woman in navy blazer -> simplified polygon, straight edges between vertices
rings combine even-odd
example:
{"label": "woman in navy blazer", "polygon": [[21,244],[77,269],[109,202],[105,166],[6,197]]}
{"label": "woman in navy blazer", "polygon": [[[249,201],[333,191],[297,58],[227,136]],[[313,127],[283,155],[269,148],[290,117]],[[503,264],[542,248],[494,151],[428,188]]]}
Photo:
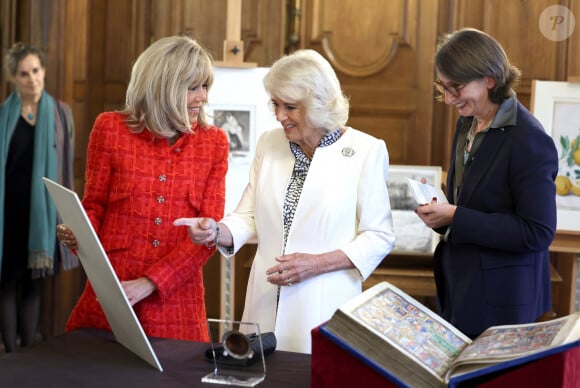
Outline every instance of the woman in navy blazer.
{"label": "woman in navy blazer", "polygon": [[435,275],[440,315],[473,339],[489,326],[533,322],[551,308],[551,290],[549,250],[556,228],[555,178],[558,170],[558,156],[553,140],[532,115],[518,100],[513,88],[520,75],[519,70],[511,65],[501,45],[489,35],[474,29],[462,29],[451,34],[439,47],[435,59],[438,78],[435,85],[445,103],[455,105],[460,116],[456,126],[447,183],[448,204],[430,204],[418,207],[416,211],[425,224],[443,235],[434,255]]}

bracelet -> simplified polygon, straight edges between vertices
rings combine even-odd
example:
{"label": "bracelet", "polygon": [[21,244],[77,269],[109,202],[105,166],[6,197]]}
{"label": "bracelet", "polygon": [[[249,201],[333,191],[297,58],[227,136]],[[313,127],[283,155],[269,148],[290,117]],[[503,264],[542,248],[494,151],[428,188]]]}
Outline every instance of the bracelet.
{"label": "bracelet", "polygon": [[214,240],[205,244],[208,249],[212,248],[218,245],[219,240],[220,230],[219,226],[216,223],[216,228]]}

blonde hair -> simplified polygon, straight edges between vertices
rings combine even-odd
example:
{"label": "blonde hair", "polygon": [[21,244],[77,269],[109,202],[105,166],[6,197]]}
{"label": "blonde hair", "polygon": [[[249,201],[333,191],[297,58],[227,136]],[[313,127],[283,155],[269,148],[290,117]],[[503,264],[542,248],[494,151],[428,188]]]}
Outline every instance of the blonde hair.
{"label": "blonde hair", "polygon": [[348,119],[349,111],[349,101],[343,93],[338,79],[334,70],[328,61],[320,54],[313,50],[299,50],[291,54],[283,57],[274,63],[264,79],[264,86],[269,96],[279,98],[288,103],[299,104],[305,108],[305,116],[307,124],[315,128],[323,128],[328,132],[343,127]]}
{"label": "blonde hair", "polygon": [[[184,36],[173,36],[160,39],[148,47],[138,58],[133,66],[130,80],[126,94],[126,104],[122,112],[128,115],[126,122],[133,132],[139,133],[146,129],[157,135],[168,138],[174,136],[179,132],[191,133],[191,125],[187,108],[187,96],[189,88],[208,86],[208,91],[213,81],[213,61],[211,55],[194,39]],[[203,126],[207,126],[203,104],[198,117],[198,122]]]}

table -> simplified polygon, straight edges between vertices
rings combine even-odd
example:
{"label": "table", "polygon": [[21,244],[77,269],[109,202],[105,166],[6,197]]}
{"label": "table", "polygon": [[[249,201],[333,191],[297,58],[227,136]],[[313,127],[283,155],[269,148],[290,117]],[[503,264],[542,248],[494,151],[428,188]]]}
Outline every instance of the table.
{"label": "table", "polygon": [[[212,364],[204,360],[203,354],[210,344],[157,338],[149,339],[164,370],[160,372],[114,340],[112,333],[93,329],[84,329],[67,333],[61,336],[53,337],[34,347],[0,355],[0,386],[13,387],[97,387],[102,388],[129,387],[161,387],[165,388],[180,387],[219,387],[223,385],[202,383],[201,378],[214,370]],[[266,379],[256,386],[260,388],[271,387],[310,387],[311,358],[309,354],[277,351],[266,357]]]}

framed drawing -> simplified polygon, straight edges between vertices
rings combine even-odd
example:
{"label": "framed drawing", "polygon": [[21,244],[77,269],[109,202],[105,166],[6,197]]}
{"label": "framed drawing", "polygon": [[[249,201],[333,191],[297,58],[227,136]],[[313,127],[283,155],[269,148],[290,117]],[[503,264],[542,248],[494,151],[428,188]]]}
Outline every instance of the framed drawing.
{"label": "framed drawing", "polygon": [[532,85],[531,106],[532,113],[540,121],[544,128],[553,138],[558,151],[559,163],[558,175],[556,179],[556,201],[558,209],[558,230],[580,230],[580,87],[580,83],[572,83],[560,81],[544,81],[534,80]]}
{"label": "framed drawing", "polygon": [[249,105],[208,105],[208,119],[212,124],[221,128],[225,131],[228,136],[230,147],[230,162],[234,163],[238,161],[246,161],[251,154],[250,150],[253,146],[255,142],[255,106]]}
{"label": "framed drawing", "polygon": [[392,254],[432,255],[433,252],[439,240],[439,235],[430,228],[426,226],[414,211],[417,205],[410,192],[407,182],[407,178],[418,180],[425,178],[429,184],[437,187],[441,186],[442,167],[438,166],[396,165],[391,165],[389,169],[389,176],[387,185],[391,204],[395,235],[395,243]]}

